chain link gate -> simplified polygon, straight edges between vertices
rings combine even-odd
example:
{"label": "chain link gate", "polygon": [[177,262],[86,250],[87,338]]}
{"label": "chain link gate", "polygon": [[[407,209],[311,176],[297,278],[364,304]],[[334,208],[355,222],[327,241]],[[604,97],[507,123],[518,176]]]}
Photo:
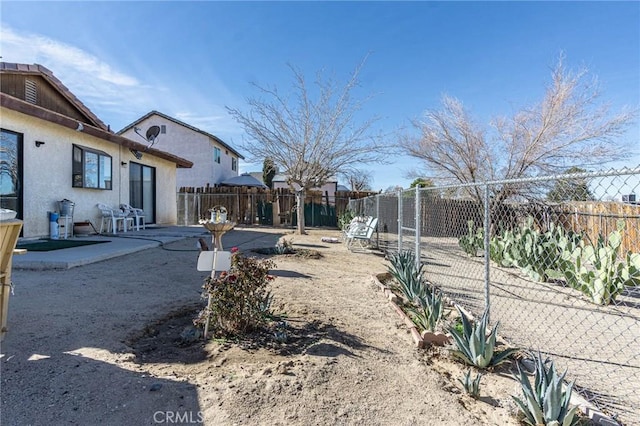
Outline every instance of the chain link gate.
{"label": "chain link gate", "polygon": [[424,264],[427,280],[477,317],[488,307],[492,322],[501,322],[500,335],[514,346],[540,352],[554,361],[560,371],[568,370],[567,379],[576,379],[576,389],[583,397],[608,414],[626,424],[637,424],[640,414],[640,205],[635,198],[640,189],[640,167],[606,172],[570,174],[537,178],[412,189],[351,201],[349,209],[380,218],[379,236],[381,249],[389,251],[413,250]]}

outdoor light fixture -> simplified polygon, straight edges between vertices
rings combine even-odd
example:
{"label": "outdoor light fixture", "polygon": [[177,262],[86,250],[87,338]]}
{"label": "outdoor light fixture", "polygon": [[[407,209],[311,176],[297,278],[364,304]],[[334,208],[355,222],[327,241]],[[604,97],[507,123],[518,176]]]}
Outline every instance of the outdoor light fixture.
{"label": "outdoor light fixture", "polygon": [[142,158],[142,153],[132,148],[130,148],[130,151],[138,161],[139,160]]}
{"label": "outdoor light fixture", "polygon": [[45,142],[43,141],[35,141],[35,145],[36,147],[40,147],[40,146],[45,144]]}

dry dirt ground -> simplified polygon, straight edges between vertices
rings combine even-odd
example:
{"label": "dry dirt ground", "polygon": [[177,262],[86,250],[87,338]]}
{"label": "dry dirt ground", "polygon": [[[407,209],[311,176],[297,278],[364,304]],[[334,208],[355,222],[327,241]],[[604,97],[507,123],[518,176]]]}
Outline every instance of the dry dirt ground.
{"label": "dry dirt ground", "polygon": [[252,248],[272,247],[281,236],[293,241],[295,247],[319,250],[322,259],[274,256],[273,310],[286,322],[288,341],[282,344],[259,335],[242,341],[222,340],[185,344],[179,336],[204,303],[199,294],[206,272],[196,272],[197,240],[192,238],[106,261],[67,270],[47,271],[14,271],[15,292],[9,303],[9,332],[2,345],[1,392],[1,425],[142,425],[165,424],[248,425],[502,425],[517,424],[510,395],[517,393],[518,386],[508,377],[510,365],[482,377],[480,400],[474,400],[463,393],[457,379],[467,370],[447,357],[446,351],[416,349],[405,325],[369,277],[385,271],[387,263],[380,254],[349,252],[343,244],[323,243],[321,237],[338,237],[338,231],[312,230],[305,236],[287,234],[279,229],[237,229],[224,236],[225,247],[235,246],[248,255]]}

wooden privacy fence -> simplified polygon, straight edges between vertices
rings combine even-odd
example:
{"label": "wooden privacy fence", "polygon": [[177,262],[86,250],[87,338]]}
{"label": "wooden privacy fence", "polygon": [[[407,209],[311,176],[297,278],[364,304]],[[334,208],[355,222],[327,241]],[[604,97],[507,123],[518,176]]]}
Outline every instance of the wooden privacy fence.
{"label": "wooden privacy fence", "polygon": [[[492,207],[491,215],[492,233],[499,228],[512,228],[522,223],[529,216],[533,217],[537,228],[547,230],[551,222],[560,225],[568,231],[581,232],[594,244],[600,235],[606,239],[610,233],[616,230],[619,222],[623,223],[621,254],[627,251],[640,252],[640,206],[618,202],[607,202],[589,201],[587,202],[570,202],[559,204],[530,203],[522,204],[505,204]],[[483,227],[483,204],[474,200],[438,198],[424,198],[421,204],[422,235],[438,237],[460,237],[468,232],[468,221],[472,220],[476,227]]]}
{"label": "wooden privacy fence", "polygon": [[621,253],[628,251],[640,253],[640,205],[635,205],[617,202],[573,202],[563,205],[559,215],[559,220],[565,228],[578,232],[583,232],[594,244],[600,234],[606,239],[610,233],[616,230],[619,222],[624,224],[622,235]]}
{"label": "wooden privacy fence", "polygon": [[[242,186],[236,187],[227,187],[208,186],[197,188],[181,188],[177,195],[177,201],[178,225],[191,225],[198,224],[199,219],[208,219],[210,215],[209,210],[217,206],[223,206],[227,209],[228,219],[243,224],[280,225],[295,225],[297,220],[296,215],[296,197],[293,191],[281,188],[273,190],[260,188]],[[307,191],[305,201],[305,225],[310,226],[337,226],[337,217],[347,211],[349,199],[366,197],[375,193],[368,192],[336,191],[332,197],[328,192],[314,191]]]}

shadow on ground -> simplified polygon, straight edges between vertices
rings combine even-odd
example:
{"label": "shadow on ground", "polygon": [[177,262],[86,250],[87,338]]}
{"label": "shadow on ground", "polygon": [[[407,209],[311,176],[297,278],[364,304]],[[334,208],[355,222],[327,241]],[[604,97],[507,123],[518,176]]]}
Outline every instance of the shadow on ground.
{"label": "shadow on ground", "polygon": [[[316,321],[307,322],[301,319],[290,319],[274,316],[270,321],[258,329],[241,336],[219,336],[218,340],[223,347],[235,346],[247,352],[265,349],[278,356],[288,356],[306,353],[317,356],[335,357],[339,355],[356,356],[351,350],[373,349],[382,352],[386,351],[364,344],[359,337],[345,332],[331,324]],[[192,339],[187,330],[193,330],[193,320],[203,306],[190,305],[172,312],[166,316],[146,326],[127,341],[135,356],[135,362],[142,364],[149,363],[169,363],[192,364],[202,362],[212,357],[207,345],[199,333],[198,339]],[[182,336],[189,335],[187,340]]]}

